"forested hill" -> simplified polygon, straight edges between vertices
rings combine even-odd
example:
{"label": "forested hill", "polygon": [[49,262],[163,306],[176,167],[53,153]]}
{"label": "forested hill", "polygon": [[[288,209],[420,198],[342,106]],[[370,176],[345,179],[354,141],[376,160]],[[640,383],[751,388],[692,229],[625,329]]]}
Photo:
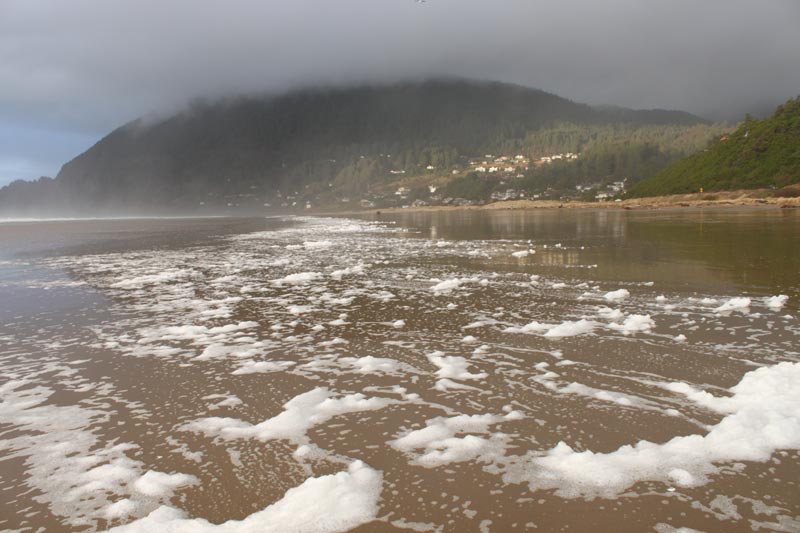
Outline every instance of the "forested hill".
{"label": "forested hill", "polygon": [[764,187],[779,187],[800,182],[800,96],[780,106],[770,118],[763,120],[746,119],[733,133],[720,136],[714,140],[707,149],[669,165],[652,178],[641,182],[630,191],[631,196],[652,196],[693,192],[757,188]]}
{"label": "forested hill", "polygon": [[79,156],[65,164],[55,180],[43,179],[33,183],[16,182],[0,191],[0,211],[31,206],[67,206],[75,209],[128,207],[179,208],[226,206],[243,204],[262,205],[280,197],[314,191],[317,196],[333,189],[355,197],[400,173],[414,175],[429,167],[455,169],[469,157],[491,153],[523,153],[533,158],[537,149],[526,141],[531,135],[568,123],[585,127],[618,124],[627,126],[666,125],[686,127],[706,122],[688,113],[672,111],[638,111],[616,108],[593,108],[538,90],[500,83],[446,80],[373,87],[303,90],[276,97],[243,97],[220,102],[199,104],[161,121],[138,120],[117,129]]}

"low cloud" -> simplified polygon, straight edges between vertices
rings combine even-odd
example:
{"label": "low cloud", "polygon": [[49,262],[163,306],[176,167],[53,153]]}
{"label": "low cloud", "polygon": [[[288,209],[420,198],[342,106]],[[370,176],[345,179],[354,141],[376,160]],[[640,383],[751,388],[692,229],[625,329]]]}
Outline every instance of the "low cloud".
{"label": "low cloud", "polygon": [[[68,138],[96,139],[114,127],[143,114],[173,110],[194,98],[288,89],[298,86],[392,81],[439,76],[451,76],[508,81],[547,90],[578,101],[642,108],[678,108],[717,118],[735,118],[745,111],[767,108],[800,92],[800,3],[793,0],[748,1],[628,0],[513,0],[494,2],[467,0],[362,0],[275,2],[244,0],[233,2],[214,1],[96,0],[0,2],[0,127],[8,129],[20,124]],[[63,149],[42,145],[39,159]]]}

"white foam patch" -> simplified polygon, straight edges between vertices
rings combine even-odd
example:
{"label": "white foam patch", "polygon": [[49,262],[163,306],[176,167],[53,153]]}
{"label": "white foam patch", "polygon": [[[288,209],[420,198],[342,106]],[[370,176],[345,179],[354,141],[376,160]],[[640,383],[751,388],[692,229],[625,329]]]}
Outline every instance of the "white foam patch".
{"label": "white foam patch", "polygon": [[613,402],[625,406],[631,406],[639,403],[635,397],[625,394],[593,388],[576,382],[572,382],[567,385],[559,389],[554,389],[559,392],[566,393],[576,394],[604,401]]}
{"label": "white foam patch", "polygon": [[725,302],[721,305],[714,309],[715,312],[721,314],[727,314],[735,311],[742,312],[747,312],[751,303],[751,299],[746,297],[735,297],[737,298],[732,298]]}
{"label": "white foam patch", "polygon": [[456,462],[462,462],[472,460],[486,454],[493,446],[492,440],[472,435],[467,435],[463,437],[453,437],[433,442],[425,453],[417,459],[417,463],[426,467],[434,467]]}
{"label": "white foam patch", "polygon": [[139,493],[149,497],[160,498],[166,498],[172,495],[175,489],[184,486],[198,483],[198,479],[194,476],[180,473],[171,474],[155,471],[148,471],[133,483],[133,488]]}
{"label": "white foam patch", "polygon": [[457,390],[465,390],[478,391],[482,390],[476,387],[457,382],[446,378],[441,378],[443,379],[438,379],[436,383],[433,388],[438,391],[445,392],[452,389]]}
{"label": "white foam patch", "polygon": [[117,520],[126,518],[134,514],[137,508],[136,504],[132,500],[125,498],[114,503],[106,508],[103,517],[107,520]]}
{"label": "white foam patch", "polygon": [[764,299],[765,305],[774,311],[780,311],[785,305],[788,300],[788,295],[778,295],[776,296],[772,296]]}
{"label": "white foam patch", "polygon": [[348,267],[344,269],[335,270],[331,272],[330,277],[335,280],[340,281],[344,276],[355,275],[360,275],[364,274],[364,270],[367,265],[359,264],[352,267]]}
{"label": "white foam patch", "polygon": [[621,310],[617,309],[613,309],[608,307],[602,306],[603,307],[598,307],[597,314],[599,317],[607,320],[618,321],[624,319],[625,315]]}
{"label": "white foam patch", "polygon": [[484,372],[473,373],[469,371],[470,364],[465,358],[458,356],[448,356],[438,350],[427,355],[429,361],[438,367],[436,374],[439,379],[456,380],[481,380],[487,378],[488,374]]}
{"label": "white foam patch", "polygon": [[603,297],[606,301],[613,302],[620,301],[625,299],[630,296],[630,292],[626,289],[617,289],[619,290],[607,292]]}
{"label": "white foam patch", "polygon": [[626,335],[628,335],[640,332],[648,332],[656,325],[650,315],[640,315],[634,314],[626,317],[621,324],[616,323],[612,323],[608,325],[610,329],[621,332]]}
{"label": "white foam patch", "polygon": [[199,325],[169,326],[145,330],[143,332],[144,336],[137,342],[140,344],[146,344],[166,340],[185,340],[192,341],[196,344],[208,344],[213,343],[214,337],[257,327],[259,323],[252,321],[243,321],[243,322],[228,324],[222,326],[210,327]]}
{"label": "white foam patch", "polygon": [[[502,422],[523,419],[523,414],[513,410],[505,415],[482,414],[478,415],[460,415],[448,418],[438,417],[427,421],[425,428],[414,430],[389,443],[393,448],[413,455],[416,450],[423,450],[416,457],[415,462],[426,467],[435,467],[455,462],[462,462],[479,458],[486,461],[500,457],[505,447],[506,435],[497,433],[487,438],[470,435],[474,433],[488,433],[491,426]],[[462,437],[455,436],[463,433],[471,433]]]}
{"label": "white foam patch", "polygon": [[687,391],[689,396],[700,404],[727,415],[705,435],[678,436],[663,444],[644,441],[622,447],[611,453],[597,453],[590,450],[578,452],[563,442],[543,454],[532,453],[520,458],[518,463],[507,471],[504,477],[509,482],[528,482],[532,490],[554,489],[563,497],[592,496],[612,497],[638,482],[648,480],[669,483],[685,482],[694,485],[705,483],[708,476],[718,472],[714,463],[740,461],[767,461],[775,450],[800,448],[800,363],[786,362],[748,372],[737,385],[730,389],[731,397],[719,397]]}
{"label": "white foam patch", "polygon": [[231,520],[218,525],[199,518],[191,519],[185,517],[182,511],[171,507],[161,506],[147,516],[129,524],[111,529],[113,533],[147,533],[160,532],[183,533],[223,532],[232,533],[259,532],[289,533],[310,532],[317,533],[346,531],[376,519],[379,507],[378,503],[382,489],[382,474],[359,461],[353,461],[345,472],[309,478],[300,485],[287,491],[282,499],[240,521]]}
{"label": "white foam patch", "polygon": [[474,329],[496,324],[499,322],[494,319],[488,319],[484,319],[472,322],[462,327],[462,329]]}
{"label": "white foam patch", "polygon": [[236,407],[243,404],[243,401],[235,395],[217,394],[214,394],[203,397],[204,400],[210,400],[219,399],[220,401],[209,405],[209,409],[213,410],[225,407]]}
{"label": "white foam patch", "polygon": [[552,338],[559,338],[568,337],[591,333],[600,325],[597,321],[583,319],[576,321],[566,321],[559,324],[548,324],[535,321],[520,327],[508,327],[504,329],[505,332],[512,333],[539,334],[545,337]]}
{"label": "white foam patch", "polygon": [[205,361],[224,358],[232,354],[241,348],[238,347],[219,343],[215,343],[207,346],[199,356],[192,358],[196,361]]}
{"label": "white foam patch", "polygon": [[668,524],[659,523],[654,526],[654,531],[657,533],[703,533],[702,531],[687,527],[674,527]]}
{"label": "white foam patch", "polygon": [[251,361],[246,361],[236,370],[231,374],[238,375],[242,375],[258,373],[267,373],[278,372],[287,370],[297,364],[293,361]]}
{"label": "white foam patch", "polygon": [[453,278],[447,280],[441,281],[432,286],[431,289],[435,294],[448,294],[461,285],[462,281],[457,278]]}
{"label": "white foam patch", "polygon": [[379,358],[372,356],[367,356],[358,358],[349,357],[339,359],[339,361],[353,367],[357,372],[370,374],[383,373],[389,374],[396,373],[400,367],[400,363],[394,359],[384,358]]}
{"label": "white foam patch", "polygon": [[320,249],[333,247],[334,245],[333,241],[329,240],[321,240],[317,241],[306,241],[303,243],[303,247],[308,250]]}
{"label": "white foam patch", "polygon": [[246,438],[254,438],[265,441],[277,439],[284,439],[305,444],[307,431],[313,427],[341,414],[382,409],[396,400],[377,397],[368,398],[359,392],[335,398],[327,388],[319,387],[295,397],[285,404],[283,412],[256,425],[238,419],[214,417],[200,419],[187,424],[183,427],[188,430],[203,433],[207,435],[233,439]]}
{"label": "white foam patch", "polygon": [[286,308],[288,312],[293,315],[300,315],[308,313],[314,310],[313,306],[303,305],[291,305]]}
{"label": "white foam patch", "polygon": [[320,279],[323,275],[319,272],[301,272],[299,273],[291,274],[284,277],[272,280],[273,283],[278,286],[286,284],[291,285],[304,285]]}
{"label": "white foam patch", "polygon": [[582,319],[577,321],[566,321],[550,328],[544,333],[543,337],[555,338],[570,337],[590,333],[599,325],[596,322],[589,320]]}

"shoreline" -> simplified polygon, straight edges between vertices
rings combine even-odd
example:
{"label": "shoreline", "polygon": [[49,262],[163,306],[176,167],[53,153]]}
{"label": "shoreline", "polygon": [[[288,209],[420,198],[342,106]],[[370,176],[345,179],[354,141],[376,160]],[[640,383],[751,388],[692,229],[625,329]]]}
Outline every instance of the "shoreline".
{"label": "shoreline", "polygon": [[594,202],[547,200],[516,200],[498,201],[480,205],[441,205],[375,208],[337,208],[329,206],[312,209],[291,209],[245,210],[241,212],[222,212],[214,211],[206,213],[162,214],[147,213],[112,216],[105,213],[92,215],[85,213],[49,217],[37,216],[0,216],[0,225],[22,224],[48,222],[82,222],[116,220],[139,220],[235,218],[265,218],[291,216],[358,216],[399,213],[463,211],[543,210],[556,209],[611,210],[671,210],[708,208],[713,209],[800,209],[800,186],[792,186],[797,188],[798,196],[790,197],[775,196],[780,190],[762,189],[698,193],[626,199],[619,201]]}
{"label": "shoreline", "polygon": [[381,213],[432,212],[447,211],[476,211],[555,209],[597,209],[620,210],[649,210],[699,208],[723,209],[728,208],[761,208],[800,209],[800,197],[783,197],[767,196],[776,192],[768,189],[728,191],[702,193],[694,193],[675,195],[626,199],[620,201],[594,202],[546,200],[513,200],[501,201],[480,205],[454,206],[443,205],[377,208],[353,210],[312,210],[313,215],[359,215]]}

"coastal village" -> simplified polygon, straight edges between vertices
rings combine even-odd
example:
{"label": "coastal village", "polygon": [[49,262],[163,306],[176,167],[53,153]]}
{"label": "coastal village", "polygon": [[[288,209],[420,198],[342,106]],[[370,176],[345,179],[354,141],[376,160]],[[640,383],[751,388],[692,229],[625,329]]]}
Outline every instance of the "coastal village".
{"label": "coastal village", "polygon": [[[580,153],[565,152],[545,154],[534,159],[522,154],[502,155],[485,154],[479,157],[465,158],[463,163],[446,168],[441,168],[431,164],[415,169],[390,169],[385,183],[361,195],[338,195],[333,191],[333,195],[305,190],[296,190],[285,193],[277,192],[274,199],[264,203],[264,207],[279,207],[287,209],[310,209],[332,205],[369,209],[387,207],[419,207],[439,205],[452,206],[482,205],[488,203],[524,199],[536,200],[543,199],[568,201],[575,199],[603,202],[614,201],[624,194],[626,189],[626,180],[606,183],[599,180],[595,183],[576,185],[573,190],[556,190],[549,188],[539,191],[527,190],[519,185],[532,168],[558,163],[574,162],[580,158]],[[467,176],[476,176],[484,183],[489,191],[484,198],[464,198],[446,193],[451,180]],[[233,194],[226,198],[228,207],[237,207],[242,203],[250,203],[259,195],[254,191],[246,193]],[[335,189],[335,183],[328,183],[330,189]],[[390,158],[390,154],[380,156]]]}
{"label": "coastal village", "polygon": [[[568,201],[575,199],[590,200],[601,202],[613,201],[625,193],[626,180],[603,183],[599,180],[595,183],[576,185],[573,190],[559,191],[548,188],[540,191],[527,191],[518,184],[533,167],[553,164],[574,162],[580,158],[580,153],[565,152],[543,155],[533,159],[521,154],[505,155],[488,154],[467,159],[465,163],[451,168],[440,168],[429,164],[415,172],[404,169],[392,169],[388,171],[389,181],[382,187],[377,187],[362,196],[342,195],[335,198],[334,203],[340,206],[345,205],[356,208],[369,209],[385,207],[420,207],[438,205],[460,206],[481,205],[488,203],[524,199],[535,200],[544,199]],[[485,183],[490,191],[483,199],[463,198],[447,194],[448,183],[452,180],[469,175],[476,176]],[[310,209],[332,203],[330,199],[321,194],[310,195],[301,191],[293,191],[284,195],[277,192],[275,206],[290,209]],[[273,203],[264,203],[265,207],[272,207]],[[229,203],[230,208],[236,203]]]}

